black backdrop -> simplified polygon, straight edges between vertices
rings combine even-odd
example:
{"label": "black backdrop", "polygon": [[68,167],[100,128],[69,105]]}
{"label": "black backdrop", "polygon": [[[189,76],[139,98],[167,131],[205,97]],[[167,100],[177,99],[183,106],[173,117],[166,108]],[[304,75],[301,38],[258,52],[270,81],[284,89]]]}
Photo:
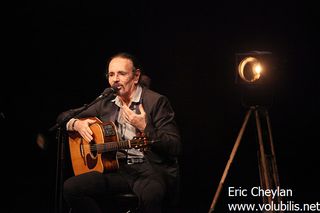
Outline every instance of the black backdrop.
{"label": "black backdrop", "polygon": [[[285,198],[298,204],[319,202],[318,152],[319,86],[317,61],[318,57],[319,38],[316,6],[306,3],[254,1],[215,3],[196,2],[156,3],[138,1],[124,2],[113,1],[106,3],[74,0],[69,2],[59,1],[36,1],[22,2],[12,6],[5,17],[3,45],[7,46],[1,80],[1,121],[6,149],[3,161],[8,168],[4,174],[11,212],[26,210],[30,212],[52,212],[54,191],[56,162],[56,144],[54,133],[48,133],[48,129],[55,124],[55,118],[62,111],[91,102],[108,86],[105,78],[106,58],[119,51],[127,51],[136,55],[142,62],[145,71],[152,79],[151,88],[169,97],[175,110],[183,141],[183,153],[180,159],[182,179],[181,208],[183,212],[207,212],[217,187],[246,112],[241,103],[238,91],[234,83],[235,53],[257,50],[271,51],[277,59],[277,80],[273,104],[269,111],[273,130],[281,186],[285,189],[292,189],[294,196]],[[248,188],[259,185],[258,169],[256,152],[257,146],[254,125],[250,123],[229,172],[217,206],[224,213],[228,203],[255,203],[261,200],[242,197],[230,198],[225,190],[230,186]],[[41,149],[35,141],[39,133],[44,135],[48,142],[46,149]]]}

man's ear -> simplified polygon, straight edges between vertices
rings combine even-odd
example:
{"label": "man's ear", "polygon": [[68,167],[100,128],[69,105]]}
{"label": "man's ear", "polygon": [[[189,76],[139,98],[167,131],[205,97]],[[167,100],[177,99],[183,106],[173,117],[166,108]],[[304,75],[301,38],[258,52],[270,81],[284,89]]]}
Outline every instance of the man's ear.
{"label": "man's ear", "polygon": [[141,72],[141,70],[140,69],[136,69],[134,79],[134,83],[137,84],[138,84],[140,78]]}

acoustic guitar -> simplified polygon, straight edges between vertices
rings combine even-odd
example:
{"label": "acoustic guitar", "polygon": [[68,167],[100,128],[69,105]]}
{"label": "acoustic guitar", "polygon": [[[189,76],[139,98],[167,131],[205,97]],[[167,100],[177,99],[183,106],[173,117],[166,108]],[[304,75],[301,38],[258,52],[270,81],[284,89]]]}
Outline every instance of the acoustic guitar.
{"label": "acoustic guitar", "polygon": [[105,171],[110,172],[118,169],[119,165],[116,154],[118,150],[127,149],[139,149],[144,148],[150,144],[154,141],[148,141],[146,137],[135,137],[130,140],[119,141],[116,127],[113,122],[108,122],[102,123],[98,118],[94,117],[95,118],[89,118],[96,120],[96,123],[91,124],[90,127],[93,133],[93,140],[89,142],[83,139],[78,132],[69,132],[69,141],[70,155],[72,163],[73,170],[75,175],[79,175],[91,171],[97,171],[102,173]]}

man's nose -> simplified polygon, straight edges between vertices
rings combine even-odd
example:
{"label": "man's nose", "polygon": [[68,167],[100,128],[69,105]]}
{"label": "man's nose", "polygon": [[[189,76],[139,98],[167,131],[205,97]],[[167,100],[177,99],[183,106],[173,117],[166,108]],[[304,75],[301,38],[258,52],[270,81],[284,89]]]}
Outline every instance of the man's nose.
{"label": "man's nose", "polygon": [[113,78],[112,79],[112,80],[117,82],[118,80],[119,82],[119,75],[118,74],[114,74]]}

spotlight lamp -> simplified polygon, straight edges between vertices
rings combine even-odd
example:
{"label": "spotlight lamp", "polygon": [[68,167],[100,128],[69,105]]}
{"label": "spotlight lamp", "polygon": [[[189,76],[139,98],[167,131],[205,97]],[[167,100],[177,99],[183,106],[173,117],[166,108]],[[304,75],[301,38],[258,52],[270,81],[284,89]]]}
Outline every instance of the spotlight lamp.
{"label": "spotlight lamp", "polygon": [[238,70],[239,75],[241,78],[243,80],[249,83],[251,83],[259,80],[259,79],[261,75],[262,68],[260,63],[258,59],[253,57],[246,57],[239,63]]}
{"label": "spotlight lamp", "polygon": [[272,54],[271,52],[263,51],[250,51],[252,52],[240,53],[236,53],[235,81],[241,93],[242,102],[244,106],[263,105],[269,105],[272,103],[274,82],[274,78],[275,66]]}
{"label": "spotlight lamp", "polygon": [[271,52],[261,51],[250,51],[252,52],[242,53],[237,53],[236,56],[236,65],[237,63],[236,72],[236,83],[239,84],[246,84],[250,85],[255,84],[263,84],[270,83],[272,72],[272,67],[273,65],[271,59]]}
{"label": "spotlight lamp", "polygon": [[[254,114],[255,118],[256,129],[258,134],[257,138],[259,143],[258,157],[260,181],[261,188],[270,190],[279,188],[279,179],[271,128],[270,120],[267,108],[271,106],[273,94],[273,84],[275,79],[270,78],[274,72],[274,64],[270,52],[253,51],[246,53],[236,54],[236,82],[241,93],[241,99],[242,103],[248,110],[234,145],[228,161],[212,201],[209,211],[209,213],[213,213],[215,211],[215,207],[230,167],[241,141],[251,114]],[[276,205],[283,203],[281,196],[263,197],[263,204]],[[263,144],[265,140],[267,143]]]}

